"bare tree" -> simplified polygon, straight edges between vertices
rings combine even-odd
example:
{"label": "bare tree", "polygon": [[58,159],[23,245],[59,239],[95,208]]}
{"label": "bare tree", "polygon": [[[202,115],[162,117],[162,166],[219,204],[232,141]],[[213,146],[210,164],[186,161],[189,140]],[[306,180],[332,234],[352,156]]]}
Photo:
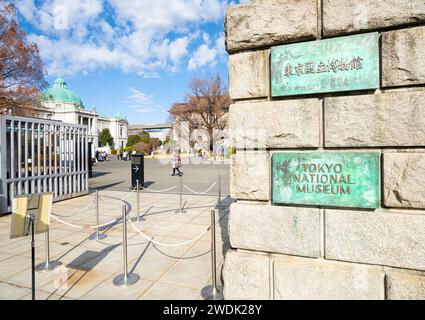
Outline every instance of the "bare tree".
{"label": "bare tree", "polygon": [[35,114],[35,107],[39,100],[41,90],[47,86],[44,76],[43,67],[37,46],[33,43],[29,43],[24,32],[20,28],[17,21],[16,7],[5,0],[0,0],[0,113],[10,113],[20,115],[31,115]]}
{"label": "bare tree", "polygon": [[223,130],[227,127],[228,121],[227,115],[229,106],[231,103],[227,89],[224,85],[220,75],[216,74],[205,79],[193,78],[189,84],[189,92],[185,103],[175,103],[171,109],[170,113],[174,122],[189,122],[190,133],[195,129],[204,129],[208,134],[210,141],[210,147],[212,147],[214,129],[218,129]]}

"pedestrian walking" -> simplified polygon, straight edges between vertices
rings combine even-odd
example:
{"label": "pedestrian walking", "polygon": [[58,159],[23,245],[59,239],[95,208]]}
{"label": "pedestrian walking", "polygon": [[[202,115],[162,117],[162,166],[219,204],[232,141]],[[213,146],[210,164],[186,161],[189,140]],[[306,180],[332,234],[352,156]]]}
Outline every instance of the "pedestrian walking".
{"label": "pedestrian walking", "polygon": [[173,156],[172,166],[173,168],[173,172],[171,175],[171,176],[175,176],[177,171],[179,176],[182,176],[183,174],[184,173],[180,171],[181,166],[181,162],[180,151],[176,152],[177,151],[174,151]]}
{"label": "pedestrian walking", "polygon": [[223,160],[224,160],[224,147],[222,144],[220,147],[220,159]]}

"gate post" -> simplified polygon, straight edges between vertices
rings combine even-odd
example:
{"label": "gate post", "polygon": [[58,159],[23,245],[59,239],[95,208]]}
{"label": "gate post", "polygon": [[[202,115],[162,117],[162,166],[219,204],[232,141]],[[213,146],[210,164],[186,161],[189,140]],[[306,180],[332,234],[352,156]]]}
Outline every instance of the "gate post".
{"label": "gate post", "polygon": [[7,133],[6,122],[6,118],[2,115],[0,115],[0,214],[6,213],[7,209],[7,198],[8,194],[7,189],[7,152],[6,137]]}

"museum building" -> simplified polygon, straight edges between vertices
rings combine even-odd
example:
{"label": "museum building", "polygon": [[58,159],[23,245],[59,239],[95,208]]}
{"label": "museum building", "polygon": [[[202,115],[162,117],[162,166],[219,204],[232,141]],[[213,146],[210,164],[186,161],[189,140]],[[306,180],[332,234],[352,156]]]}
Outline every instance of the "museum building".
{"label": "museum building", "polygon": [[47,119],[63,121],[67,123],[87,125],[89,130],[89,142],[91,142],[94,149],[101,147],[98,138],[100,132],[105,128],[109,129],[114,140],[112,148],[123,148],[126,146],[128,134],[128,120],[119,112],[115,115],[110,117],[99,115],[95,106],[91,110],[86,109],[81,99],[72,91],[67,87],[67,83],[59,76],[55,81],[52,87],[49,88],[42,94],[40,104],[37,110],[39,117]]}

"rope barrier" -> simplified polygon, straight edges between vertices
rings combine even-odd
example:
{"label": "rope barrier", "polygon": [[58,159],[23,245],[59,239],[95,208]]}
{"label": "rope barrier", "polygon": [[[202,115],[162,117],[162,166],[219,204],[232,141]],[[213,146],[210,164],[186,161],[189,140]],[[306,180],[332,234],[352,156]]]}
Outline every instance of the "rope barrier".
{"label": "rope barrier", "polygon": [[[80,215],[81,213],[85,213],[89,211],[90,210],[86,210],[88,209],[95,204],[95,200],[92,200],[87,206],[81,209],[82,211],[79,210]],[[58,216],[65,217],[69,217],[71,216],[55,215]]]}
{"label": "rope barrier", "polygon": [[208,189],[203,192],[197,192],[191,189],[185,185],[183,183],[184,188],[185,188],[189,191],[195,194],[202,195],[202,194],[206,194],[208,192],[216,185],[217,181],[215,181]]}
{"label": "rope barrier", "polygon": [[88,205],[81,209],[81,210],[78,212],[83,213],[90,211],[86,209],[88,209],[95,204],[95,200],[93,200],[89,202]]}
{"label": "rope barrier", "polygon": [[[53,213],[51,213],[51,217],[57,221],[63,224],[74,228],[81,229],[92,229],[101,228],[109,225],[114,224],[117,222],[117,218],[107,223],[102,224],[93,226],[83,226],[70,223],[67,222],[59,218]],[[136,189],[135,187],[127,196],[121,199],[117,199],[117,200],[122,201],[126,200]],[[103,196],[105,197],[109,197],[109,196]],[[110,198],[114,198],[112,197],[110,197]]]}
{"label": "rope barrier", "polygon": [[[132,195],[132,193],[136,191],[137,189],[137,187],[134,187],[128,195],[121,199],[118,199],[119,200],[123,201],[125,200]],[[106,196],[101,196],[100,199],[101,197],[110,198],[117,199],[117,198],[110,196],[104,195]]]}
{"label": "rope barrier", "polygon": [[94,199],[93,201],[90,202],[87,206],[82,209],[84,211],[82,212],[87,212],[87,208],[88,209],[94,205],[95,203]]}
{"label": "rope barrier", "polygon": [[[150,242],[160,246],[171,247],[175,247],[185,245],[193,242],[201,238],[208,233],[211,227],[207,227],[205,231],[200,234],[192,239],[185,241],[173,244],[160,242],[155,240],[142,232],[141,230],[137,228],[133,222],[129,219],[130,224],[134,230],[141,236]],[[67,222],[59,218],[52,212],[51,217],[60,223],[74,228],[81,229],[93,229],[100,228],[114,224],[116,224],[119,219],[115,219],[109,222],[103,224],[92,226],[82,226]],[[213,188],[217,182],[216,180],[207,190],[201,193],[197,193],[186,186],[183,186],[190,191],[197,194],[203,194],[207,192]],[[129,197],[136,189],[135,187],[125,198],[119,199],[109,196],[101,196],[103,197],[107,197],[116,199],[120,201],[123,201]],[[167,190],[175,188],[175,186]]]}
{"label": "rope barrier", "polygon": [[140,188],[143,190],[146,190],[151,192],[155,192],[159,193],[169,191],[174,189],[178,186],[173,186],[173,187],[166,189],[160,190],[156,190],[144,187]]}
{"label": "rope barrier", "polygon": [[171,247],[175,247],[184,245],[195,241],[200,239],[202,237],[207,233],[209,232],[210,228],[210,227],[207,228],[205,232],[202,233],[194,238],[190,240],[178,243],[172,244],[165,243],[154,240],[153,237],[149,237],[149,236],[145,234],[136,227],[130,219],[130,224],[134,230],[138,233],[144,238],[153,243],[160,246]]}
{"label": "rope barrier", "polygon": [[114,224],[117,222],[117,219],[110,221],[110,222],[99,225],[91,226],[83,226],[70,223],[67,222],[57,217],[55,214],[51,213],[51,217],[57,221],[68,226],[80,229],[92,229],[101,228],[109,225]]}
{"label": "rope barrier", "polygon": [[[156,193],[160,193],[169,191],[174,189],[177,188],[177,185],[174,186],[169,188],[158,190],[153,189],[145,187],[141,187],[141,190],[144,190]],[[203,192],[197,192],[189,188],[188,186],[184,185],[183,186],[189,191],[195,194],[201,195],[206,193],[209,191],[216,185],[217,181],[216,179],[211,186],[206,190]],[[135,188],[130,192],[133,192],[137,189]],[[99,197],[102,198],[103,196]],[[124,199],[128,198],[126,197],[127,198],[122,198]]]}
{"label": "rope barrier", "polygon": [[[96,240],[98,243],[109,246],[119,245],[122,244],[122,241],[119,241],[115,243],[111,243],[100,240]],[[133,243],[129,243],[128,246],[136,246],[143,245],[149,243],[149,241],[145,241],[143,242]]]}

